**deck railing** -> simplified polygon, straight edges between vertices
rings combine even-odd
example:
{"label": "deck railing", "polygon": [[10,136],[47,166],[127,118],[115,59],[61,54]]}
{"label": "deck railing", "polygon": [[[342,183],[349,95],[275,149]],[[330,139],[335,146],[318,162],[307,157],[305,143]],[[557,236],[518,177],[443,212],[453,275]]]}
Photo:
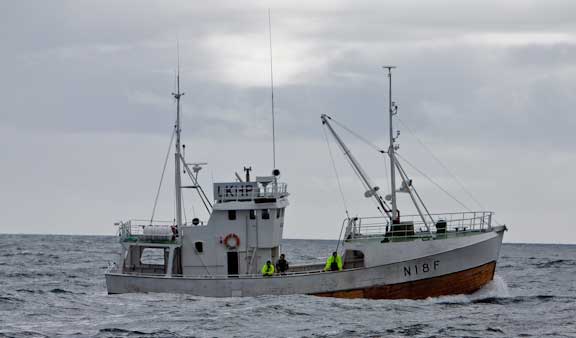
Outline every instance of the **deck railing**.
{"label": "deck railing", "polygon": [[397,224],[392,224],[388,218],[382,217],[374,217],[352,218],[348,219],[348,225],[346,231],[346,239],[383,237],[388,238],[392,241],[426,237],[436,237],[452,235],[462,235],[474,232],[488,231],[491,227],[491,221],[493,212],[487,211],[473,211],[468,212],[433,214],[426,218],[428,228],[419,215],[409,215],[401,217],[401,222]]}
{"label": "deck railing", "polygon": [[[163,221],[161,220],[150,222],[150,220],[141,220],[135,219],[122,222],[114,223],[119,227],[118,230],[120,241],[125,242],[148,242],[152,243],[165,242],[173,242],[180,237],[172,231],[175,224],[173,221]],[[195,225],[184,223],[183,226],[203,226],[204,224]]]}
{"label": "deck railing", "polygon": [[[202,279],[212,279],[235,278],[245,279],[264,278],[279,278],[291,276],[309,275],[325,273],[336,273],[339,271],[324,271],[323,268],[324,264],[314,264],[309,267],[312,269],[304,269],[297,271],[290,271],[283,273],[275,273],[274,275],[265,277],[261,274],[258,273],[254,274],[224,275],[216,274],[210,275],[206,274],[202,275],[195,275],[171,274],[171,277]],[[165,275],[165,270],[153,272],[148,270],[146,271],[140,271],[140,269],[135,268],[122,270],[120,266],[116,265],[109,267],[106,272],[114,274],[120,273],[136,275],[153,276],[160,276]],[[350,268],[349,269],[345,269],[342,271],[358,269],[356,268]]]}

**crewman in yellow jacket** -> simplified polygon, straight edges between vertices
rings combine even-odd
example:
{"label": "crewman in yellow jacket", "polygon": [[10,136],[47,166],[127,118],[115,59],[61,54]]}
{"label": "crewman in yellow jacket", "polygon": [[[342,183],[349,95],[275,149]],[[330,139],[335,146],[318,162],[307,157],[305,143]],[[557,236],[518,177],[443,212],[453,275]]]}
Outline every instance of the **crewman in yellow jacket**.
{"label": "crewman in yellow jacket", "polygon": [[269,259],[263,267],[262,266],[261,272],[264,277],[268,277],[273,275],[275,271],[274,265],[272,264],[270,260]]}
{"label": "crewman in yellow jacket", "polygon": [[343,266],[341,257],[336,253],[338,252],[333,252],[331,256],[327,259],[324,271],[341,271]]}

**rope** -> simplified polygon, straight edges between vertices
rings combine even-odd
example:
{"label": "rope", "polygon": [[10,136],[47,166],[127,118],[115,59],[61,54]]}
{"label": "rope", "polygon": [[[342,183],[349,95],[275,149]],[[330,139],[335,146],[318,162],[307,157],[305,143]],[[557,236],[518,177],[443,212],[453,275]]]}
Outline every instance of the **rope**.
{"label": "rope", "polygon": [[387,158],[385,158],[384,163],[385,169],[385,173],[387,188],[389,190],[386,190],[391,192],[389,193],[392,193],[391,189],[391,185],[390,180],[388,174],[388,168],[387,164],[389,159]]}
{"label": "rope", "polygon": [[335,250],[337,253],[341,242],[343,241],[342,236],[343,229],[346,222],[350,220],[349,216],[348,218],[347,218],[343,220],[338,239],[337,245]]}
{"label": "rope", "polygon": [[[366,144],[381,154],[387,154],[387,151],[383,150],[379,147],[362,136],[339,122],[331,118],[331,122],[332,121],[340,127]],[[388,191],[391,191],[389,178],[388,173],[388,169],[387,162],[385,159],[384,163],[385,167],[385,174],[387,187]]]}
{"label": "rope", "polygon": [[185,205],[184,200],[184,194],[182,191],[181,198],[182,208],[184,219],[185,220],[184,224],[187,224],[187,220],[186,209],[184,205]]}
{"label": "rope", "polygon": [[[479,200],[475,198],[473,194],[468,190],[458,177],[449,170],[449,169],[415,133],[411,128],[398,117],[398,121],[401,123],[403,127],[407,129],[409,132],[417,141],[432,157],[460,187],[462,191],[464,191],[472,201],[478,205],[482,210],[485,210],[483,204],[479,202]],[[493,219],[498,225],[502,225],[494,218]]]}
{"label": "rope", "polygon": [[192,217],[195,218],[196,218],[196,212],[194,207],[194,203],[190,203],[192,204],[190,205],[192,210]]}
{"label": "rope", "polygon": [[417,168],[402,156],[398,153],[396,151],[396,156],[401,159],[413,169],[416,171],[425,178],[427,179],[442,191],[467,210],[468,211],[473,211],[469,208],[446,190],[440,185],[433,180],[427,175],[423,172]]}
{"label": "rope", "polygon": [[337,181],[338,186],[339,190],[345,210],[347,217],[349,217],[349,214],[347,205],[342,188],[338,172],[335,163],[327,134],[325,128],[322,128],[323,133],[326,141],[327,146],[331,161]]}
{"label": "rope", "polygon": [[[365,182],[360,173],[356,167],[353,163],[349,156],[345,156],[348,163],[349,163],[358,179],[365,191],[373,188],[369,184]],[[335,122],[339,125],[344,129],[348,131],[353,135],[359,138],[372,147],[376,149],[380,149],[372,144],[370,142],[348,128],[330,118],[330,120]],[[375,204],[376,208],[380,213],[385,214],[386,210],[381,210],[379,203],[374,199],[372,199],[373,203]],[[332,157],[332,153],[330,153],[332,160],[333,166],[335,167],[334,161]],[[326,139],[327,139],[326,133],[324,129],[323,131]],[[327,140],[328,147],[330,151],[329,142]],[[383,151],[378,150],[380,154]]]}
{"label": "rope", "polygon": [[176,132],[176,128],[174,128],[171,136],[169,144],[167,153],[165,159],[161,176],[159,184],[157,190],[154,202],[152,213],[150,220],[150,225],[154,224],[153,223],[156,209],[161,188],[163,181],[168,160],[174,137]]}
{"label": "rope", "polygon": [[381,153],[386,153],[386,152],[359,134],[350,129],[332,118],[330,120],[348,132],[362,141],[377,151]]}
{"label": "rope", "polygon": [[449,175],[472,200],[482,209],[484,209],[483,204],[478,201],[457,177],[457,176],[453,174],[443,162],[432,152],[430,148],[426,146],[422,140],[399,118],[398,119],[402,124],[416,139],[425,150],[429,152],[432,157]]}

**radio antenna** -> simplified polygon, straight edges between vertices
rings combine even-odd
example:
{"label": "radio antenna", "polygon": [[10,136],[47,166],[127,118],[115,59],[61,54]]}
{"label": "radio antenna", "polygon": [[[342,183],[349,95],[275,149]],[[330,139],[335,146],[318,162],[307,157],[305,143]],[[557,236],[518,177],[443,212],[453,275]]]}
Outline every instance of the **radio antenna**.
{"label": "radio antenna", "polygon": [[271,103],[272,125],[272,141],[273,163],[273,169],[276,169],[276,153],[275,130],[275,123],[274,90],[273,67],[272,41],[271,20],[270,8],[268,8],[269,38],[270,65],[270,72],[271,94]]}

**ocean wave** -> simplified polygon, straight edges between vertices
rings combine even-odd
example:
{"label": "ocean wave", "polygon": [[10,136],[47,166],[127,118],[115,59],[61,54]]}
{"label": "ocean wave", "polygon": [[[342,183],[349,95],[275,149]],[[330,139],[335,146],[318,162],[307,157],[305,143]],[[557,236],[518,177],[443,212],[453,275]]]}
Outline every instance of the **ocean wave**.
{"label": "ocean wave", "polygon": [[554,260],[543,262],[532,264],[533,265],[539,268],[550,268],[557,267],[572,266],[576,266],[576,260],[558,259],[559,260]]}
{"label": "ocean wave", "polygon": [[133,330],[129,330],[118,328],[105,328],[98,331],[101,333],[113,333],[126,334],[124,333],[133,334],[147,334],[144,332]]}
{"label": "ocean wave", "polygon": [[520,296],[501,298],[492,297],[488,298],[478,299],[471,302],[477,304],[495,304],[502,305],[515,304],[529,302],[536,302],[540,303],[554,301],[557,296],[549,295],[537,295],[533,296]]}
{"label": "ocean wave", "polygon": [[54,277],[59,275],[58,273],[50,272],[0,272],[0,277],[15,278],[29,278],[48,277]]}
{"label": "ocean wave", "polygon": [[429,325],[419,324],[415,324],[407,326],[396,329],[396,332],[401,334],[404,336],[415,336],[423,334],[428,326]]}
{"label": "ocean wave", "polygon": [[59,294],[62,293],[67,293],[74,294],[75,292],[70,291],[58,288],[53,288],[55,289],[50,290],[50,292]]}
{"label": "ocean wave", "polygon": [[22,303],[26,301],[16,297],[4,296],[0,296],[0,304],[5,303],[6,304]]}
{"label": "ocean wave", "polygon": [[[148,332],[143,331],[126,329],[118,328],[112,327],[114,328],[108,328],[100,329],[98,336],[111,337],[134,337],[132,336],[141,337],[183,337],[174,332],[165,329]],[[195,337],[193,336],[185,336],[188,337]]]}
{"label": "ocean wave", "polygon": [[[356,337],[519,337],[574,336],[570,326],[575,309],[576,293],[573,276],[576,271],[576,246],[518,246],[503,244],[502,259],[493,281],[474,294],[449,296],[419,300],[336,299],[302,295],[270,296],[235,298],[214,298],[164,293],[107,295],[102,263],[116,259],[118,244],[115,237],[53,236],[45,240],[43,236],[0,236],[0,296],[0,337],[36,338],[53,337],[135,338],[140,337],[183,337],[193,335],[200,337],[328,337],[333,338]],[[314,259],[331,250],[332,246],[322,242],[285,240],[283,250],[292,260]],[[26,243],[20,251],[13,242]]]}
{"label": "ocean wave", "polygon": [[4,331],[5,332],[0,331],[0,337],[3,338],[40,338],[49,337],[47,336],[37,332],[29,331],[20,331],[16,332]]}
{"label": "ocean wave", "polygon": [[254,313],[260,314],[278,313],[285,314],[291,316],[310,316],[310,314],[302,311],[298,311],[298,310],[292,307],[288,307],[284,305],[273,304],[271,305],[267,305],[258,307],[254,309]]}
{"label": "ocean wave", "polygon": [[45,292],[42,290],[38,290],[22,289],[18,289],[15,291],[23,293],[36,294],[42,294]]}

